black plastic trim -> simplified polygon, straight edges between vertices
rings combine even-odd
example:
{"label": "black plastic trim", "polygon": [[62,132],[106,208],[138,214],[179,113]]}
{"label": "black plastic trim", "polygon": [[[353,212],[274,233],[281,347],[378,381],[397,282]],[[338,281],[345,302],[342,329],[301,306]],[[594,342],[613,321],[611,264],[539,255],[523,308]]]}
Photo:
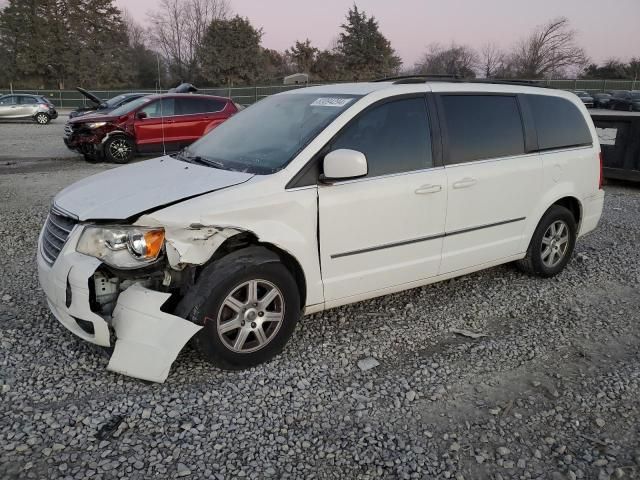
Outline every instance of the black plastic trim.
{"label": "black plastic trim", "polygon": [[431,236],[423,237],[414,239],[386,244],[347,252],[331,255],[331,258],[334,259],[364,253],[401,246],[432,240],[442,238],[446,235],[444,234],[440,234]]}
{"label": "black plastic trim", "polygon": [[366,248],[332,255],[329,257],[332,259],[355,255],[380,250],[413,244],[462,234],[471,232],[483,229],[495,227],[517,222],[524,221],[527,217],[519,217],[521,218],[512,219],[494,223],[463,229],[436,235],[428,236],[386,244]]}
{"label": "black plastic trim", "polygon": [[528,102],[528,96],[525,94],[518,94],[517,97],[524,131],[525,153],[533,153],[539,151],[537,131],[532,111]]}

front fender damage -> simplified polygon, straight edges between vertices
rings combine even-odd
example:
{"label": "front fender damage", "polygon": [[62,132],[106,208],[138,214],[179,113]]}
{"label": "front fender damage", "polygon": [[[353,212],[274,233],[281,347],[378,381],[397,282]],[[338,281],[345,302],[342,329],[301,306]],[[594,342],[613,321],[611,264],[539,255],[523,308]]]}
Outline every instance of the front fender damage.
{"label": "front fender damage", "polygon": [[236,227],[214,226],[210,226],[198,224],[192,224],[188,227],[165,227],[165,241],[167,258],[171,267],[177,270],[182,270],[188,265],[202,265],[208,261],[219,247],[228,239],[245,231]]}
{"label": "front fender damage", "polygon": [[[184,346],[202,327],[191,322],[182,317],[163,312],[160,307],[170,298],[171,294],[148,289],[141,285],[135,283],[120,294],[113,312],[112,323],[117,339],[114,351],[107,368],[112,371],[154,382],[165,382],[171,366]],[[182,270],[189,265],[201,265],[206,263],[226,240],[244,231],[235,227],[213,226],[194,224],[187,226],[165,226],[165,249],[169,266],[174,270]]]}
{"label": "front fender damage", "polygon": [[138,285],[133,285],[120,294],[117,304],[114,310],[112,324],[117,336],[115,347],[107,368],[112,371],[154,382],[165,382],[172,364],[183,347],[202,327],[194,324],[182,318],[160,311],[161,307],[169,298],[170,294],[153,291]]}

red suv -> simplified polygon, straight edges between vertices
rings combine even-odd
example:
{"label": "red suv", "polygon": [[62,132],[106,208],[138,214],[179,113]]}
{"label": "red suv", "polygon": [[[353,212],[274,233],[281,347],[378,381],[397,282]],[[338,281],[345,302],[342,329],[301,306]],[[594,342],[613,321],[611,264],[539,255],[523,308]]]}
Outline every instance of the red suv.
{"label": "red suv", "polygon": [[229,99],[214,96],[187,94],[163,94],[143,97],[126,104],[106,114],[95,114],[78,117],[71,120],[66,124],[64,141],[67,147],[84,155],[86,160],[92,162],[104,159],[117,163],[127,163],[137,154],[163,153],[177,151],[189,145],[236,113],[242,108]]}

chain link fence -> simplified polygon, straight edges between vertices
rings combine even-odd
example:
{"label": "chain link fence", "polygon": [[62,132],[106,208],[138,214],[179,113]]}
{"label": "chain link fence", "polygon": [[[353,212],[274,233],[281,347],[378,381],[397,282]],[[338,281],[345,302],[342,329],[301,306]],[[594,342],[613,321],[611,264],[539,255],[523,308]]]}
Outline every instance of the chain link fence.
{"label": "chain link fence", "polygon": [[[230,98],[237,103],[246,106],[250,105],[265,97],[278,93],[308,86],[312,86],[312,84],[307,85],[290,85],[268,86],[200,88],[198,93],[203,94],[220,96]],[[23,90],[13,89],[13,91],[5,89],[0,89],[0,95],[12,93],[21,94],[32,94],[44,96],[51,100],[58,108],[75,108],[90,105],[92,102],[76,90]],[[124,90],[91,90],[90,92],[99,98],[106,99],[112,98],[122,94],[135,92],[152,94],[161,93],[166,93],[166,91],[159,92],[152,89],[128,89]]]}
{"label": "chain link fence", "polygon": [[[594,93],[615,90],[635,90],[640,88],[640,81],[632,80],[612,80],[551,79],[547,80],[526,80],[532,84],[567,90],[580,90]],[[317,84],[307,85],[287,85],[203,88],[199,89],[199,93],[227,97],[239,104],[246,106],[250,105],[265,97],[278,93]],[[47,97],[59,108],[75,108],[88,105],[90,101],[76,90],[12,90],[0,89],[0,95],[11,93],[36,94]],[[150,94],[159,93],[155,90],[133,89],[126,90],[91,90],[93,94],[102,99],[108,99],[124,93],[141,92]]]}

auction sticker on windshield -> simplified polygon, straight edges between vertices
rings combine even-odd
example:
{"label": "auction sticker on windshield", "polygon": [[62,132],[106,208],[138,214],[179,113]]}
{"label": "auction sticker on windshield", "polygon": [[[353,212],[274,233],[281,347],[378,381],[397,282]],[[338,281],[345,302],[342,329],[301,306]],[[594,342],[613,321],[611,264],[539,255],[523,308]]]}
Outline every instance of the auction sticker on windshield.
{"label": "auction sticker on windshield", "polygon": [[353,98],[348,98],[326,97],[322,97],[315,100],[311,105],[312,106],[338,107],[343,107],[353,100]]}

